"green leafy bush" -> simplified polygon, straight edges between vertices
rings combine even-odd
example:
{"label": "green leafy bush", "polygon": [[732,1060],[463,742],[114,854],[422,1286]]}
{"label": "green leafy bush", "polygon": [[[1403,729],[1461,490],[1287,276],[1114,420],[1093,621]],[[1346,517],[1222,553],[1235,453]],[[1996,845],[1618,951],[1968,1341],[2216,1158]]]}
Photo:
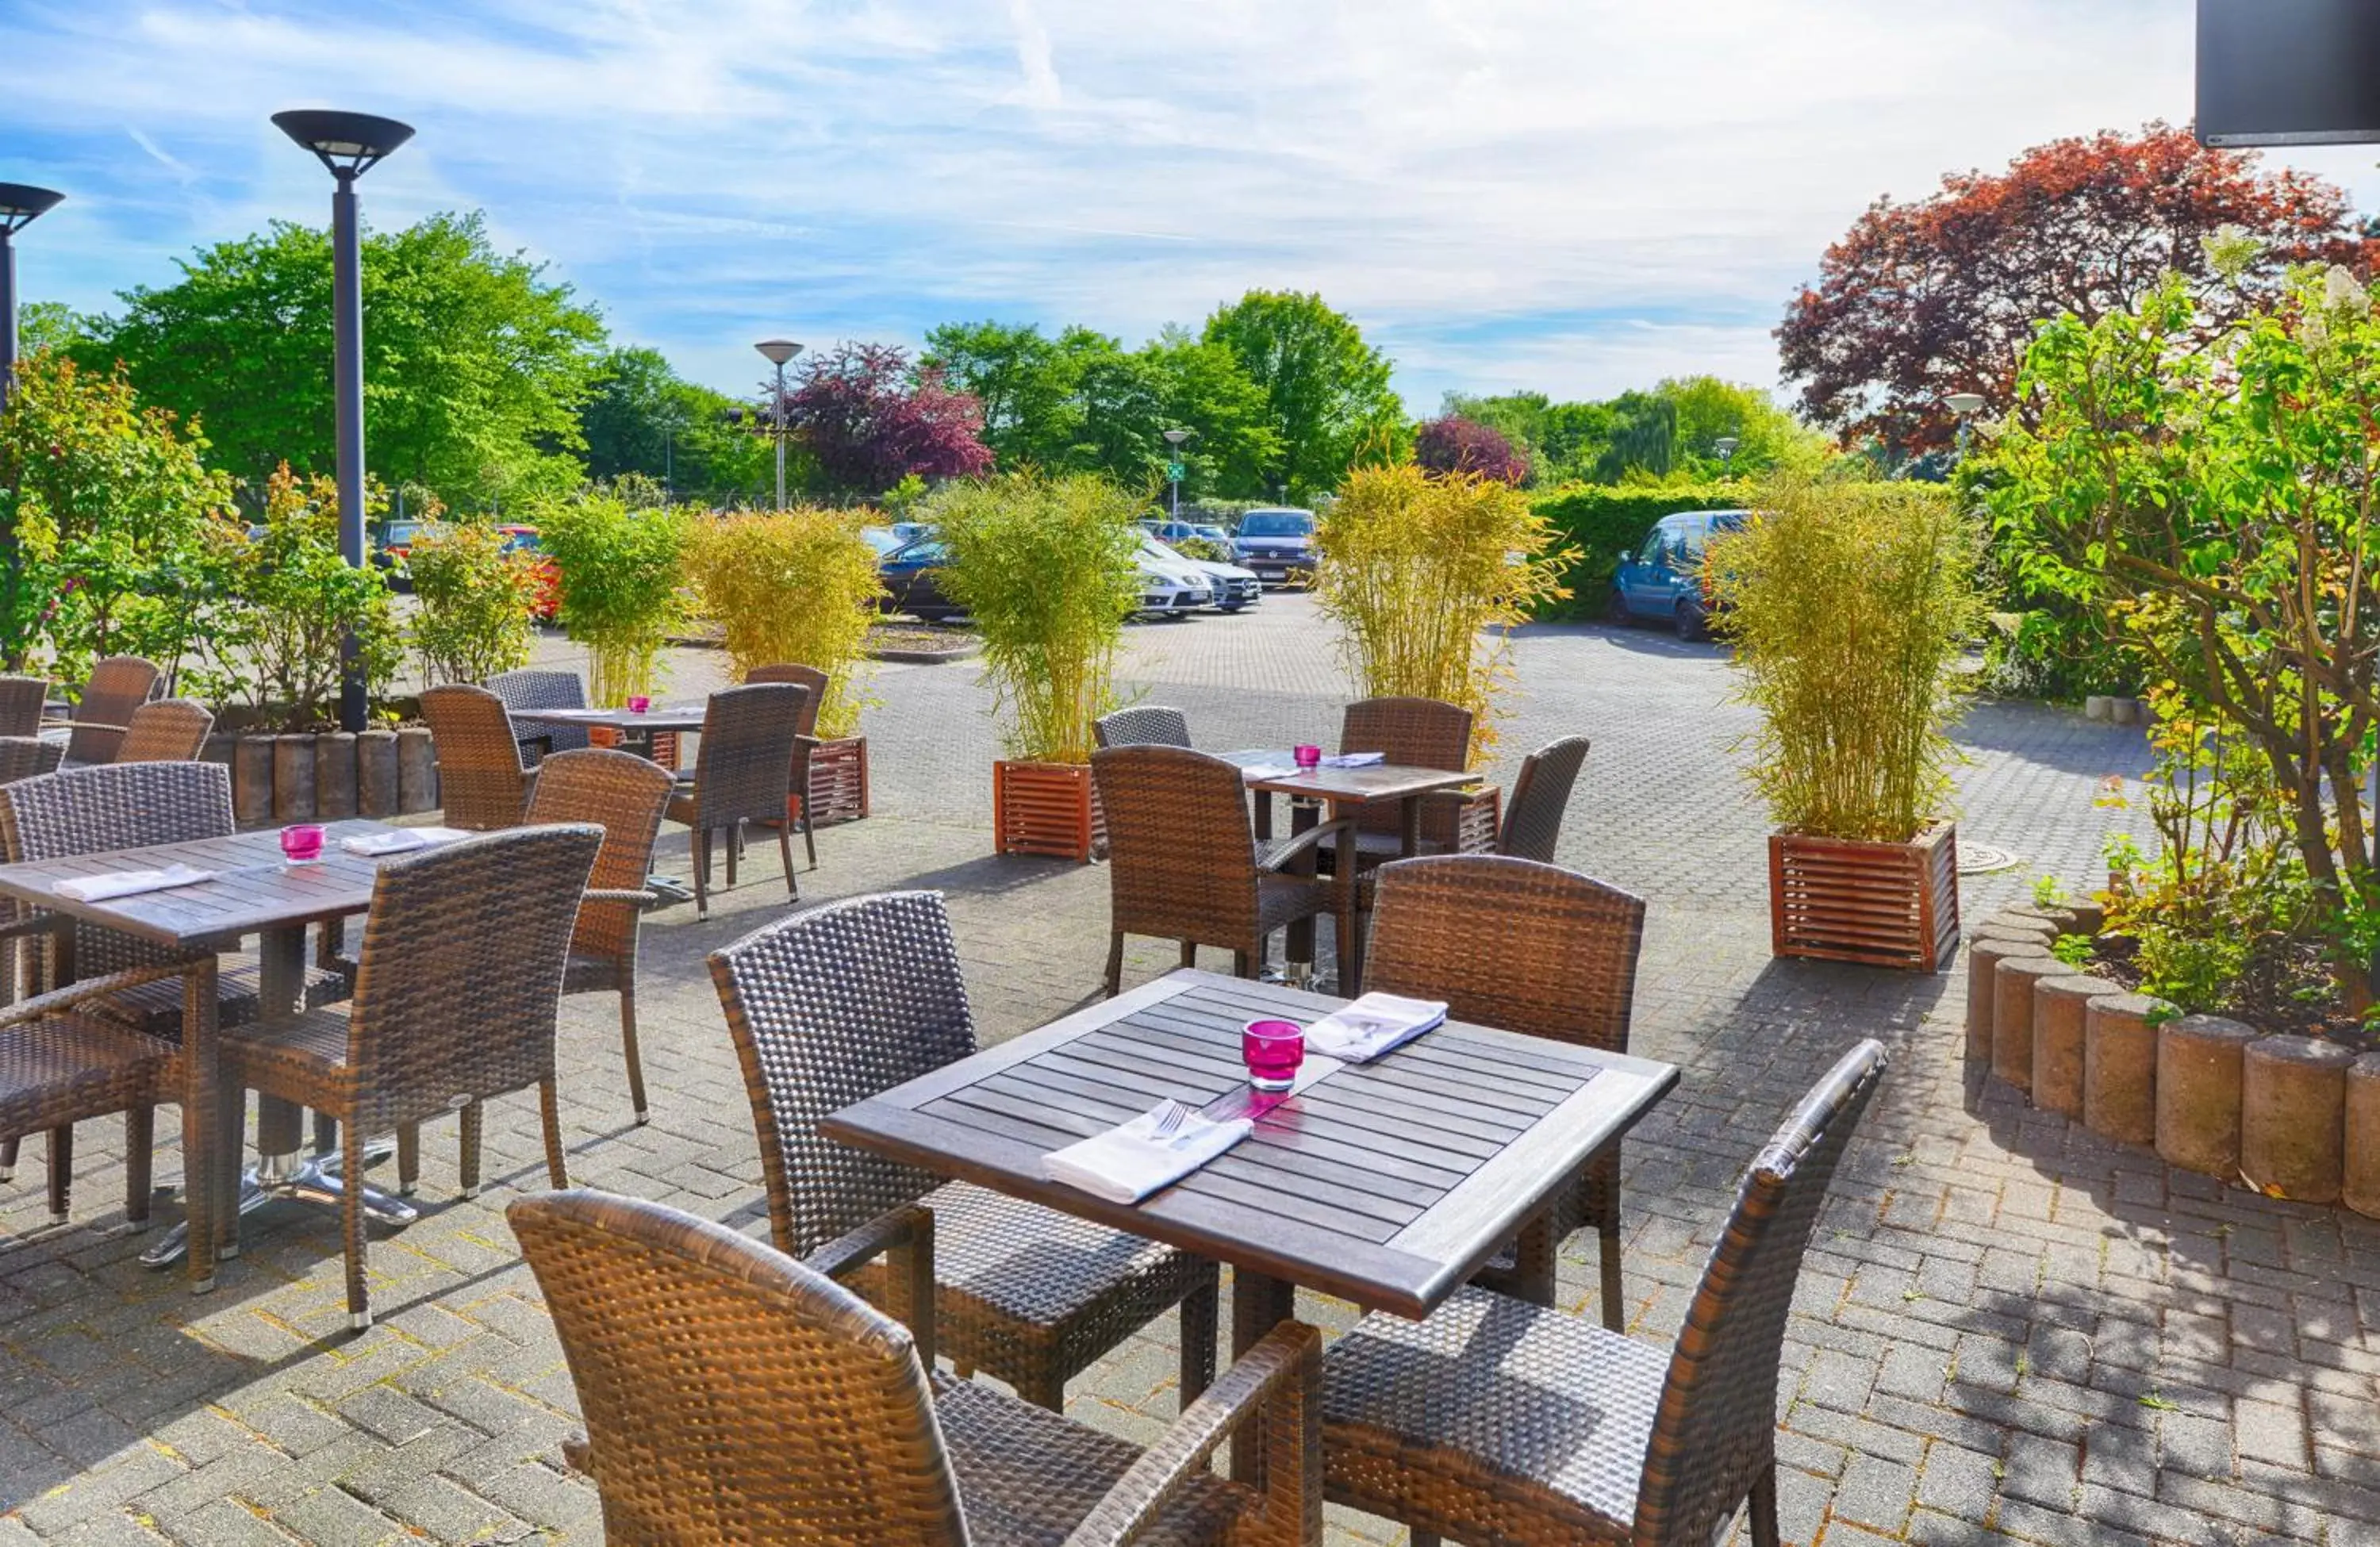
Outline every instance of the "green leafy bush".
{"label": "green leafy bush", "polygon": [[817,719],[820,736],[833,737],[856,734],[863,701],[856,678],[882,588],[875,552],[858,533],[870,512],[799,506],[780,515],[750,514],[697,522],[692,528],[687,567],[705,615],[721,624],[735,676],[740,681],[758,665],[804,664],[828,673],[829,688]]}
{"label": "green leafy bush", "polygon": [[532,617],[537,587],[533,558],[526,552],[506,550],[507,536],[489,526],[471,524],[425,527],[414,537],[406,564],[418,603],[409,631],[425,685],[444,682],[475,683],[528,664],[536,636]]}
{"label": "green leafy bush", "polygon": [[681,623],[688,611],[682,591],[686,521],[676,510],[658,507],[636,510],[615,493],[589,492],[533,507],[541,546],[557,566],[561,594],[556,616],[569,637],[589,650],[589,698],[596,706],[620,707],[629,696],[650,693],[671,630]]}
{"label": "green leafy bush", "polygon": [[[1572,484],[1534,494],[1531,503],[1537,516],[1549,523],[1562,543],[1579,555],[1566,578],[1573,600],[1568,611],[1598,612],[1604,605],[1619,562],[1640,546],[1657,521],[1665,516],[1684,511],[1747,508],[1752,504],[1754,484],[1741,481],[1689,484],[1637,485]],[[1550,611],[1559,603],[1548,603],[1539,611]]]}
{"label": "green leafy bush", "polygon": [[1093,474],[1051,478],[1018,472],[946,486],[929,502],[928,513],[949,554],[941,579],[954,601],[969,614],[982,640],[984,664],[1004,721],[1003,737],[1010,753],[1020,760],[1081,763],[1090,759],[1094,721],[1113,707],[1112,664],[1125,619],[1139,602],[1140,586],[1135,556],[1142,534],[1135,524],[1143,500]]}

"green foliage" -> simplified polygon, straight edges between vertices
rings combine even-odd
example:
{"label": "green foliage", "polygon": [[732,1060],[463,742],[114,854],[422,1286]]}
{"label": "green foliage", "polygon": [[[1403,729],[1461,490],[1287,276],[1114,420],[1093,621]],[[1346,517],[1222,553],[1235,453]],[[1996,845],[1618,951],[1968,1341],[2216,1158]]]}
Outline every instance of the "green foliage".
{"label": "green foliage", "polygon": [[2035,906],[2046,908],[2057,907],[2062,899],[2063,889],[2055,876],[2044,874],[2034,878],[2030,889],[2032,899]]}
{"label": "green foliage", "polygon": [[[403,231],[368,234],[362,247],[370,457],[374,472],[391,481],[425,484],[458,508],[569,488],[579,480],[577,409],[595,379],[604,328],[598,314],[524,257],[497,252],[479,214],[435,214]],[[300,473],[333,471],[335,460],[332,359],[332,251],[326,232],[279,222],[264,232],[199,251],[174,286],[126,292],[122,315],[96,321],[76,355],[86,362],[124,361],[145,400],[204,420],[221,464],[253,490],[285,459]]]}
{"label": "green foliage", "polygon": [[170,670],[183,654],[192,630],[191,570],[205,554],[211,529],[230,513],[230,484],[201,463],[207,443],[194,432],[180,432],[171,413],[140,408],[124,372],[91,372],[52,352],[20,359],[15,387],[0,418],[0,654],[14,670],[43,641],[60,676],[76,679],[98,657],[121,652],[147,654]]}
{"label": "green foliage", "polygon": [[2076,933],[2060,934],[2053,941],[2050,948],[2052,956],[2060,962],[2080,970],[2088,968],[2095,959],[2097,944],[2093,936]]}
{"label": "green foliage", "polygon": [[739,406],[733,398],[681,379],[657,349],[623,347],[604,354],[589,393],[579,410],[579,426],[586,444],[588,476],[601,481],[636,473],[658,481],[678,500],[717,506],[758,503],[773,496],[773,447],[770,442],[730,422],[727,415]]}
{"label": "green foliage", "polygon": [[558,620],[571,639],[589,650],[589,699],[598,706],[620,706],[631,696],[650,693],[670,632],[687,613],[682,591],[687,520],[676,509],[635,509],[616,493],[590,490],[538,505],[532,512],[543,550],[554,560],[561,579]]}
{"label": "green foliage", "polygon": [[1742,698],[1761,710],[1763,727],[1751,740],[1751,774],[1779,827],[1788,832],[1852,840],[1908,842],[1945,811],[1955,749],[1946,733],[1957,701],[1959,654],[1981,611],[1974,582],[1978,535],[1943,490],[1932,485],[1864,483],[1784,474],[1764,485],[1752,505],[1757,513],[1740,533],[1714,537],[1706,550],[1706,583],[1730,614],[1723,622],[1742,676]]}
{"label": "green foliage", "polygon": [[1203,341],[1228,348],[1249,378],[1264,392],[1279,450],[1264,466],[1264,481],[1281,487],[1293,500],[1337,487],[1359,459],[1391,460],[1401,457],[1411,435],[1402,403],[1390,384],[1393,362],[1367,343],[1353,320],[1327,306],[1318,294],[1254,290],[1208,318]]}
{"label": "green foliage", "polygon": [[88,336],[92,320],[73,311],[63,303],[53,301],[25,301],[18,305],[19,334],[18,347],[20,359],[43,351],[67,351]]}
{"label": "green foliage", "polygon": [[[1758,477],[1782,469],[1814,473],[1833,455],[1825,438],[1774,404],[1766,391],[1706,375],[1664,380],[1650,391],[1631,391],[1599,403],[1555,403],[1543,393],[1524,392],[1485,397],[1449,393],[1444,409],[1494,426],[1530,456],[1536,487],[1589,481],[1613,483],[1647,479],[1704,481],[1730,476]],[[1731,456],[1721,457],[1718,443],[1724,437],[1736,441]]]}
{"label": "green foliage", "polygon": [[736,681],[759,665],[783,664],[808,664],[829,674],[829,688],[817,720],[820,736],[833,737],[856,734],[863,700],[856,679],[882,587],[875,552],[858,533],[869,512],[799,506],[780,515],[755,514],[697,521],[691,528],[686,568],[705,615],[720,622]]}
{"label": "green foliage", "polygon": [[1755,487],[1743,481],[1669,485],[1568,485],[1532,495],[1533,508],[1560,532],[1563,543],[1580,555],[1566,579],[1580,609],[1600,608],[1619,562],[1638,548],[1659,518],[1682,511],[1738,509],[1749,506]]}
{"label": "green foliage", "polygon": [[426,527],[415,535],[406,562],[417,603],[409,631],[425,685],[443,682],[474,683],[528,664],[536,634],[532,615],[538,586],[533,558],[524,550],[506,551],[506,536],[491,526],[468,524]]}
{"label": "green foliage", "polygon": [[1444,700],[1474,711],[1474,754],[1493,746],[1496,700],[1510,676],[1501,626],[1523,621],[1536,606],[1565,596],[1560,576],[1571,558],[1553,526],[1519,493],[1501,481],[1467,473],[1432,474],[1408,464],[1356,469],[1318,524],[1316,589],[1322,611],[1341,627],[1341,649],[1362,696],[1415,696]]}
{"label": "green foliage", "polygon": [[949,485],[929,502],[928,512],[949,553],[941,579],[951,596],[969,615],[983,643],[985,666],[1004,719],[1003,738],[1011,754],[1021,760],[1081,763],[1090,759],[1094,721],[1113,706],[1112,664],[1125,618],[1139,602],[1140,586],[1135,556],[1142,534],[1135,523],[1143,505],[1135,495],[1093,475],[1010,474]]}

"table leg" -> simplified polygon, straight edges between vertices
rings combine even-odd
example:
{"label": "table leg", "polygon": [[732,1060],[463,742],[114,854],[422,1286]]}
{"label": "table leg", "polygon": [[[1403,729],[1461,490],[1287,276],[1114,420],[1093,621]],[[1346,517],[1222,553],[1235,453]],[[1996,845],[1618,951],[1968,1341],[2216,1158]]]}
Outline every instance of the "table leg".
{"label": "table leg", "polygon": [[1260,841],[1268,842],[1273,837],[1273,801],[1270,792],[1263,790],[1251,790],[1250,795],[1254,837]]}
{"label": "table leg", "polygon": [[[1232,1344],[1234,1361],[1245,1354],[1278,1325],[1294,1316],[1294,1285],[1287,1281],[1235,1266],[1232,1276]],[[1243,1423],[1231,1438],[1231,1474],[1233,1479],[1254,1488],[1262,1488],[1263,1419],[1261,1414]]]}
{"label": "table leg", "polygon": [[1421,796],[1417,794],[1406,797],[1400,802],[1400,857],[1409,858],[1418,854],[1419,822],[1421,809]]}
{"label": "table leg", "polygon": [[[1285,930],[1284,954],[1286,964],[1305,964],[1309,973],[1316,958],[1314,920],[1310,917],[1291,922]],[[1321,803],[1309,798],[1293,796],[1291,801],[1292,836],[1307,833],[1320,822]],[[1317,871],[1317,854],[1311,850],[1291,860],[1292,873],[1311,877]]]}
{"label": "table leg", "polygon": [[217,1054],[218,1010],[217,963],[209,956],[185,978],[182,1025],[184,1078],[182,1117],[186,1222],[182,1231],[194,1244],[188,1253],[188,1275],[193,1295],[206,1294],[214,1287],[220,1206],[224,1192],[222,1177],[237,1167],[237,1151],[226,1155],[221,1151]]}

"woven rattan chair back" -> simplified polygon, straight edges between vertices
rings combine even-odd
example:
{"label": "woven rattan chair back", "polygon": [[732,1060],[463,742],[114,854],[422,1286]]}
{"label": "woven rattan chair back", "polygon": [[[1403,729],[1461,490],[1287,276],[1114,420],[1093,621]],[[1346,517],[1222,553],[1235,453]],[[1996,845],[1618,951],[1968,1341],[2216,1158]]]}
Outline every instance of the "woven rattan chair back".
{"label": "woven rattan chair back", "polygon": [[1453,855],[1393,861],[1378,870],[1371,929],[1365,957],[1365,988],[1446,1002],[1456,1018],[1616,1053],[1627,1053],[1645,910],[1642,900],[1583,875],[1550,865],[1492,855]]}
{"label": "woven rattan chair back", "polygon": [[1095,721],[1094,728],[1096,743],[1099,748],[1152,745],[1187,749],[1193,747],[1185,713],[1178,709],[1160,706],[1137,706],[1110,713]]}
{"label": "woven rattan chair back", "polygon": [[0,737],[36,737],[42,728],[50,685],[45,678],[27,676],[0,676]]}
{"label": "woven rattan chair back", "polygon": [[362,939],[348,1030],[346,1071],[365,1132],[374,1134],[549,1079],[554,1074],[556,1018],[569,939],[604,831],[592,823],[516,828],[393,859],[381,864]]}
{"label": "woven rattan chair back", "polygon": [[63,741],[28,736],[0,737],[0,785],[11,784],[18,780],[56,771],[66,748]]}
{"label": "woven rattan chair back", "polygon": [[973,1054],[978,1046],[954,942],[940,894],[906,891],[856,898],[817,907],[762,929],[709,957],[712,975],[741,1062],[753,1108],[773,1236],[782,1250],[804,1256],[892,1208],[915,1201],[939,1184],[937,1177],[828,1139],[817,1131],[821,1119],[846,1106]]}
{"label": "woven rattan chair back", "polygon": [[432,729],[443,820],[449,825],[479,832],[519,825],[529,782],[505,705],[493,692],[474,685],[446,685],[425,689],[419,699],[422,715]]}
{"label": "woven rattan chair back", "polygon": [[1590,745],[1585,737],[1567,737],[1528,754],[1512,786],[1497,842],[1498,854],[1553,864],[1568,801]]}
{"label": "woven rattan chair back", "polygon": [[739,821],[784,821],[790,786],[792,761],[809,690],[791,683],[765,683],[724,689],[710,696],[697,758],[694,826],[705,830],[728,826]]}
{"label": "woven rattan chair back", "polygon": [[575,1190],[519,1200],[506,1211],[554,1322],[577,1392],[609,1541],[682,1547],[776,1542],[864,1547],[963,1547],[969,1538],[924,1372],[908,1331],[824,1275],[722,1226],[651,1203]]}
{"label": "woven rattan chair back", "polygon": [[1883,1045],[1870,1039],[1850,1051],[1807,1095],[1748,1167],[1725,1229],[1706,1265],[1674,1350],[1654,1424],[1637,1501],[1633,1538],[1637,1543],[1706,1546],[1773,1461],[1781,1347],[1794,1288],[1817,1212],[1844,1149],[1881,1079],[1887,1063]]}
{"label": "woven rattan chair back", "polygon": [[113,761],[121,763],[147,761],[186,761],[199,759],[215,720],[212,713],[192,700],[168,699],[150,701],[134,710]]}
{"label": "woven rattan chair back", "polygon": [[1384,697],[1355,701],[1345,708],[1339,750],[1342,753],[1380,751],[1389,763],[1447,770],[1468,769],[1474,714],[1468,710],[1442,700],[1415,697]]}
{"label": "woven rattan chair back", "polygon": [[157,666],[145,659],[133,656],[117,656],[102,659],[94,665],[74,713],[74,722],[66,754],[67,761],[83,765],[114,761],[116,748],[134,711],[153,697],[163,678]]}
{"label": "woven rattan chair back", "polygon": [[[515,716],[538,710],[587,708],[585,684],[577,673],[559,670],[524,669],[492,675],[482,683]],[[586,727],[555,721],[516,728],[516,737],[521,747],[524,761],[529,761],[530,749],[519,731],[541,738],[547,755],[589,748],[591,740]]]}
{"label": "woven rattan chair back", "polygon": [[[526,819],[531,824],[587,822],[601,826],[604,835],[588,883],[592,891],[641,891],[650,871],[655,840],[674,783],[669,773],[650,760],[613,749],[583,749],[552,755],[541,764]],[[589,901],[581,906],[570,949],[618,961],[634,957],[642,908],[625,901]]]}
{"label": "woven rattan chair back", "polygon": [[[10,863],[226,836],[235,832],[229,769],[218,763],[180,761],[114,763],[37,775],[0,786],[0,850]],[[102,925],[76,923],[75,965],[77,977],[87,978],[121,969],[182,961],[185,956]]]}
{"label": "woven rattan chair back", "polygon": [[818,717],[831,687],[831,676],[820,668],[799,664],[778,664],[755,667],[745,676],[746,685],[790,684],[807,688],[810,696],[804,705],[796,733],[803,737],[815,737]]}
{"label": "woven rattan chair back", "polygon": [[1229,761],[1194,750],[1164,745],[1111,747],[1093,753],[1093,775],[1107,823],[1113,931],[1161,938],[1217,943],[1255,939],[1258,914],[1258,879],[1252,823],[1241,770]]}

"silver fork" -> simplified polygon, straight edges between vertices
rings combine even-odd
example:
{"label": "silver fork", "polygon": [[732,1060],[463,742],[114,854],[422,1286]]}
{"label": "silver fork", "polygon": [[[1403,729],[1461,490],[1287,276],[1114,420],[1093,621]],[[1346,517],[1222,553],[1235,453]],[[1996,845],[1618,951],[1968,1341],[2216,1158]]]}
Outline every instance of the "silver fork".
{"label": "silver fork", "polygon": [[1152,1139],[1162,1140],[1172,1138],[1180,1130],[1190,1113],[1188,1106],[1169,1096],[1157,1108],[1157,1115],[1150,1133]]}

